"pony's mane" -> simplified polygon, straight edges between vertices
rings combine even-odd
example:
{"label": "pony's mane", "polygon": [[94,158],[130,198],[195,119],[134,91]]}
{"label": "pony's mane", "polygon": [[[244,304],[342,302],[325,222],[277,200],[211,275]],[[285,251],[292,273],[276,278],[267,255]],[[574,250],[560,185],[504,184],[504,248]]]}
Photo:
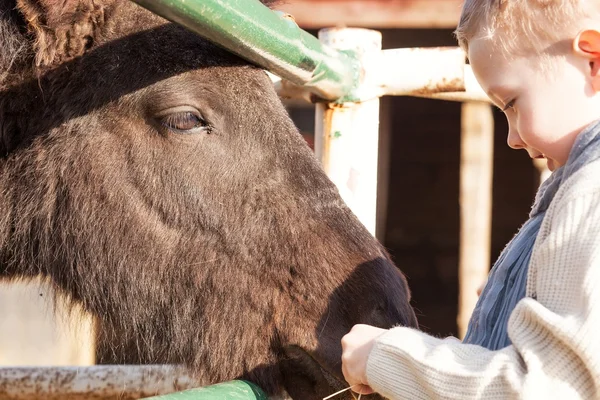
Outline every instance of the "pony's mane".
{"label": "pony's mane", "polygon": [[[44,60],[43,53],[35,54],[34,46],[51,47],[53,44],[44,44],[44,39],[40,37],[34,38],[28,30],[26,21],[37,20],[40,7],[36,0],[23,2],[26,5],[21,5],[22,11],[18,6],[16,0],[2,0],[0,4],[0,56],[0,90],[5,89],[9,86],[21,81],[23,76],[32,71],[27,67],[35,64],[43,64],[52,60]],[[273,8],[283,3],[283,0],[260,0],[266,7]],[[96,8],[90,4],[90,9],[85,18],[90,18],[89,14],[97,12]],[[105,16],[90,19],[90,21],[101,21]],[[44,25],[43,29],[36,27],[37,32],[48,29]],[[73,41],[74,37],[67,41],[62,38],[61,43]],[[28,13],[32,15],[22,15]]]}
{"label": "pony's mane", "polygon": [[15,9],[16,6],[15,1],[9,0],[0,2],[0,43],[3,43],[0,47],[0,90],[4,89],[7,85],[9,79],[13,80],[22,63],[27,62],[31,55],[29,43],[23,32],[20,31],[19,27],[23,22],[19,14]]}

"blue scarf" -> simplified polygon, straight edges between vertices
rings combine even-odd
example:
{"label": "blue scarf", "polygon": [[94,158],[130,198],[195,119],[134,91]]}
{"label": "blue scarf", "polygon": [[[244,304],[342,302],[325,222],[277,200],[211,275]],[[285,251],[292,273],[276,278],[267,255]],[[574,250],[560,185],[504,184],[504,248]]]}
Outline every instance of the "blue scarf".
{"label": "blue scarf", "polygon": [[565,165],[555,170],[551,176],[540,186],[528,219],[515,236],[504,249],[490,272],[487,283],[477,303],[470,320],[468,330],[463,342],[482,346],[492,350],[499,350],[512,344],[507,332],[507,326],[509,317],[516,305],[526,294],[528,267],[535,241],[546,211],[559,188],[565,181],[582,167],[590,162],[600,158],[600,121],[596,121],[583,130],[576,139]]}

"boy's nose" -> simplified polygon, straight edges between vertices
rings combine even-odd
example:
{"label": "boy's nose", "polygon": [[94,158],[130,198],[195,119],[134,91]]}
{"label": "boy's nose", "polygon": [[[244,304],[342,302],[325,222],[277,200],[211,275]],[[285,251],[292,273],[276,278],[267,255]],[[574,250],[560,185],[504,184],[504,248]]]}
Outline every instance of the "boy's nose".
{"label": "boy's nose", "polygon": [[507,140],[508,146],[512,148],[513,149],[522,149],[526,147],[526,145],[521,138],[518,132],[514,129],[509,127],[509,131]]}

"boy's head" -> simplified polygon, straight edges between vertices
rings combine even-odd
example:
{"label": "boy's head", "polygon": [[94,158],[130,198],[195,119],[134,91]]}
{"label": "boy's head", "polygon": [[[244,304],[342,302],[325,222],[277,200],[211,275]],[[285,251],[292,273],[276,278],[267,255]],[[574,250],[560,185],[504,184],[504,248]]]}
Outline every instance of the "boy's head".
{"label": "boy's head", "polygon": [[455,32],[460,46],[467,52],[472,39],[487,38],[494,41],[495,45],[507,54],[520,55],[531,51],[542,54],[547,50],[556,51],[554,45],[573,38],[585,24],[596,17],[600,8],[600,1],[590,0],[465,0],[459,24]]}
{"label": "boy's head", "polygon": [[532,158],[543,157],[548,160],[548,166],[552,170],[565,164],[577,134],[590,123],[600,118],[600,29],[600,0],[466,0],[456,33],[460,45],[467,53],[476,78],[495,104],[504,110],[509,123],[508,143],[513,148],[526,150]]}

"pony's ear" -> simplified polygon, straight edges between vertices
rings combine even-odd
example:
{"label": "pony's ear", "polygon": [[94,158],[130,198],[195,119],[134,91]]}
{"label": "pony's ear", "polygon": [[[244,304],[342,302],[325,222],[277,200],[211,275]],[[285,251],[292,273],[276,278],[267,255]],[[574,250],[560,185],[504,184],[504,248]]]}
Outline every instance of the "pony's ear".
{"label": "pony's ear", "polygon": [[81,55],[92,46],[103,27],[106,21],[106,12],[112,0],[17,0],[17,8],[23,17],[27,30],[34,40],[35,61],[37,66],[51,66],[56,64]]}

